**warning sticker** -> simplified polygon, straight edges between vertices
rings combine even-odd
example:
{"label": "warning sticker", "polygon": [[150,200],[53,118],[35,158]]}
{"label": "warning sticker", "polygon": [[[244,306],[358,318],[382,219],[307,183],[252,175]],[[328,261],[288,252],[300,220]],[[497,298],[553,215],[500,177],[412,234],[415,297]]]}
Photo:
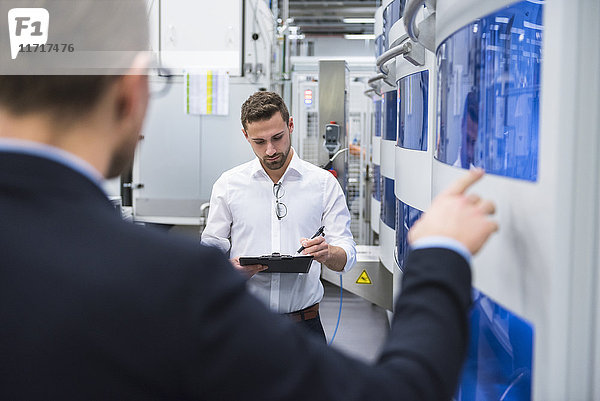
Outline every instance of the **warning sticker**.
{"label": "warning sticker", "polygon": [[362,272],[356,281],[357,284],[372,284],[372,282],[365,269]]}

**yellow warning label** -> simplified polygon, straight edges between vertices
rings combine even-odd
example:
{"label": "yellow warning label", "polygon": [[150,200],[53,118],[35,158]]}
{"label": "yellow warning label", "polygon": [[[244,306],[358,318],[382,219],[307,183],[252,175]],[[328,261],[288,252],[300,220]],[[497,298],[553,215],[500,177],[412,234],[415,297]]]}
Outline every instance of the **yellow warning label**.
{"label": "yellow warning label", "polygon": [[362,272],[356,281],[357,284],[372,284],[372,282],[365,269]]}

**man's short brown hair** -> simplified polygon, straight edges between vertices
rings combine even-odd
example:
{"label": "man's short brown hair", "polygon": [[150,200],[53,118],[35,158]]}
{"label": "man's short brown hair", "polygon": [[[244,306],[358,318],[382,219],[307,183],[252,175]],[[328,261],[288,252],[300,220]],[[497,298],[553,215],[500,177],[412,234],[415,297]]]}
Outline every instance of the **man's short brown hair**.
{"label": "man's short brown hair", "polygon": [[[52,29],[48,33],[48,43],[73,43],[73,53],[49,52],[24,52],[14,60],[10,59],[9,40],[0,42],[0,107],[12,114],[21,116],[33,113],[47,113],[58,120],[70,120],[89,112],[111,85],[131,66],[136,55],[148,49],[148,33],[146,5],[144,0],[101,1],[97,0],[58,1],[53,0],[27,0],[24,6],[46,8],[51,16]],[[102,62],[98,65],[91,61],[89,66],[78,69],[77,65],[88,58]],[[76,61],[73,68],[61,66],[60,60],[69,60],[70,56]],[[18,73],[10,73],[18,68]]]}
{"label": "man's short brown hair", "polygon": [[273,92],[259,91],[250,96],[243,104],[241,110],[241,121],[244,129],[247,130],[247,125],[252,122],[268,120],[278,111],[281,115],[283,120],[287,125],[289,122],[289,112],[282,98],[277,93]]}

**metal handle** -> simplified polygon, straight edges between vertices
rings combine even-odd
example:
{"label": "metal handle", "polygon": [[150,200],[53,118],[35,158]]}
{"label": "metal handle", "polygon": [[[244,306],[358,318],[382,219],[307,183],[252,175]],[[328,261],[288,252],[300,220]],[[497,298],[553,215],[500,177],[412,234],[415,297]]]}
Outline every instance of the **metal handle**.
{"label": "metal handle", "polygon": [[413,41],[418,42],[419,30],[416,24],[416,16],[419,10],[425,2],[425,0],[409,0],[405,6],[403,18],[405,28],[408,35]]}
{"label": "metal handle", "polygon": [[371,84],[379,80],[385,79],[386,75],[382,73],[380,73],[368,79],[367,83],[370,85]]}
{"label": "metal handle", "polygon": [[382,72],[386,77],[390,69],[384,68],[386,63],[395,57],[408,53],[412,50],[412,44],[409,42],[405,42],[405,43],[398,45],[387,51],[377,58],[376,63],[377,66]]}

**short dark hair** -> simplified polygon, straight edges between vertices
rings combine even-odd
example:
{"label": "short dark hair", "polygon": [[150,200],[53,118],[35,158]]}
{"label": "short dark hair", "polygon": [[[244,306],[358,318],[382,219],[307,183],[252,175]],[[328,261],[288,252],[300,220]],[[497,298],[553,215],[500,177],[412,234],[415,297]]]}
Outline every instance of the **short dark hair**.
{"label": "short dark hair", "polygon": [[25,75],[21,76],[13,75],[11,76],[0,76],[0,106],[12,114],[18,116],[39,112],[49,112],[63,120],[80,116],[91,110],[109,86],[119,76],[111,75],[88,76],[84,75],[74,76],[68,76],[54,75],[50,76],[36,75]]}
{"label": "short dark hair", "polygon": [[274,92],[259,91],[250,96],[243,104],[241,110],[241,121],[245,130],[247,130],[247,125],[252,122],[268,120],[276,113],[280,113],[285,123],[288,124],[289,120],[289,112],[281,96]]}
{"label": "short dark hair", "polygon": [[[143,0],[126,0],[115,2],[92,0],[79,0],[75,2],[58,2],[50,0],[27,0],[27,6],[47,8],[50,14],[52,27],[48,34],[48,43],[73,43],[74,53],[63,53],[57,52],[20,54],[14,61],[9,58],[8,40],[0,43],[2,54],[0,64],[0,107],[15,115],[20,116],[38,112],[49,113],[55,120],[70,120],[91,111],[107,90],[127,69],[140,51],[148,50],[148,28],[146,7]],[[70,60],[69,56],[75,59],[74,67],[63,67],[60,60]],[[84,59],[89,62],[86,67],[76,67]]]}

